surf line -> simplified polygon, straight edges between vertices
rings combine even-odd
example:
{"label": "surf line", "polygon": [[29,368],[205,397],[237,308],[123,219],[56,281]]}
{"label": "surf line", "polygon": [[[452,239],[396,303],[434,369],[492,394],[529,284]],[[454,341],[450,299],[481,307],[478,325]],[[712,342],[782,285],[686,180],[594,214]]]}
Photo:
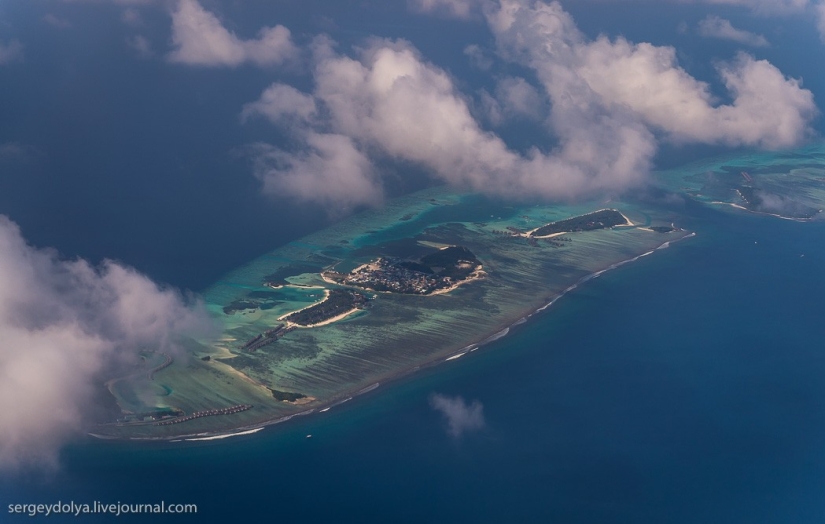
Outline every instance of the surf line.
{"label": "surf line", "polygon": [[238,436],[253,434],[264,429],[262,427],[249,430],[233,433],[224,434],[205,437],[193,438],[188,438],[183,440],[190,441],[205,441],[218,440]]}
{"label": "surf line", "polygon": [[667,241],[655,248],[634,257],[612,264],[606,268],[597,271],[584,276],[555,296],[544,305],[533,312],[519,319],[510,326],[488,337],[477,344],[472,344],[464,348],[459,352],[445,359],[444,362],[455,360],[460,358],[484,345],[491,343],[504,337],[509,334],[510,328],[523,324],[534,315],[543,311],[550,307],[557,301],[569,292],[574,290],[581,284],[598,277],[607,272],[650,255],[659,250],[666,249],[676,242],[697,236],[695,232],[691,233],[680,238]]}
{"label": "surf line", "polygon": [[354,396],[358,396],[369,392],[374,390],[380,386],[380,382],[377,382],[357,392]]}
{"label": "surf line", "polygon": [[569,292],[575,289],[581,284],[598,277],[607,272],[650,255],[659,250],[665,249],[669,247],[673,244],[682,240],[697,236],[696,232],[692,232],[682,237],[674,240],[670,240],[653,249],[629,259],[612,264],[606,268],[584,276],[575,283],[569,286],[563,291],[554,297],[546,304],[536,310],[534,314],[545,310],[550,307],[558,300]]}

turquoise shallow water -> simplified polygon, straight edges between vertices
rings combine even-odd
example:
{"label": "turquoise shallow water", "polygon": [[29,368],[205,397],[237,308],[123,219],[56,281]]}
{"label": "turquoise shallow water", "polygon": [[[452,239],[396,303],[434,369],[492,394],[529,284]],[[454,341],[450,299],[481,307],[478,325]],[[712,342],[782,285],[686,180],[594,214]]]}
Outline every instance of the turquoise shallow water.
{"label": "turquoise shallow water", "polygon": [[[135,521],[208,522],[252,521],[303,522],[355,521],[366,522],[821,522],[825,515],[821,494],[825,483],[825,396],[822,303],[825,292],[825,224],[792,222],[689,205],[686,211],[698,236],[588,282],[502,339],[460,359],[391,384],[320,415],[314,415],[251,435],[216,442],[149,444],[81,442],[65,450],[62,470],[52,479],[5,479],[0,487],[1,508],[12,502],[55,501],[193,502],[199,504],[199,517],[144,518]],[[486,425],[457,439],[449,435],[442,416],[427,401],[434,392],[482,403]]]}

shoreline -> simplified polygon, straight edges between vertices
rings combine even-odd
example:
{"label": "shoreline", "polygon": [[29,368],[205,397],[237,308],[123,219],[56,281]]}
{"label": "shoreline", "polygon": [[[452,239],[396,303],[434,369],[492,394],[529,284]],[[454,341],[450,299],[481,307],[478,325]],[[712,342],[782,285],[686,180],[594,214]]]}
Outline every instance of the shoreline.
{"label": "shoreline", "polygon": [[509,321],[479,341],[470,343],[457,350],[448,350],[423,363],[410,368],[400,369],[383,377],[376,378],[374,382],[368,386],[344,391],[332,398],[325,400],[306,410],[279,417],[225,430],[153,437],[125,437],[97,435],[92,430],[85,432],[89,436],[104,440],[122,441],[167,442],[174,440],[189,441],[198,437],[219,437],[223,435],[230,436],[239,432],[261,429],[288,421],[294,418],[327,411],[356,397],[374,391],[387,382],[391,383],[424,369],[428,369],[443,363],[456,360],[465,355],[506,336],[517,326],[525,324],[528,320],[551,307],[560,299],[583,284],[608,272],[667,248],[674,243],[697,236],[694,231],[677,238],[668,240],[648,251],[625,260],[613,263],[604,268],[585,275],[548,299],[547,303],[530,312],[523,313],[514,321]]}
{"label": "shoreline", "polygon": [[302,325],[287,321],[287,327],[295,327],[299,329],[305,329],[319,327],[331,324],[347,317],[356,312],[362,310],[356,307],[355,307],[347,311],[336,316],[315,324]]}
{"label": "shoreline", "polygon": [[[555,221],[538,227],[523,233],[520,233],[516,236],[524,238],[543,239],[548,239],[567,234],[573,233],[576,231],[563,231],[547,235],[537,236],[533,236],[534,232],[548,225],[555,223]],[[587,214],[587,215],[594,214],[604,211],[614,211],[620,214],[626,222],[625,224],[619,224],[602,229],[611,229],[615,227],[637,227],[635,223],[630,220],[626,215],[617,209],[609,208],[604,208]]]}
{"label": "shoreline", "polygon": [[[552,238],[554,236],[571,233],[573,231],[565,231],[548,235],[538,236],[531,236],[534,232],[546,226],[560,222],[569,219],[563,219],[544,224],[533,229],[519,234],[517,236],[528,238],[532,237],[538,239]],[[631,221],[622,213],[618,209],[610,208],[603,208],[585,214],[581,216],[593,215],[605,211],[614,211],[620,214],[625,220],[627,224],[620,224],[616,226],[610,226],[613,227],[618,227],[635,226],[635,224]]]}
{"label": "shoreline", "polygon": [[[432,292],[424,294],[414,293],[399,293],[391,291],[384,291],[362,286],[356,286],[349,284],[343,284],[333,281],[322,275],[321,278],[328,283],[344,288],[368,291],[368,292],[380,294],[389,294],[413,296],[427,297],[444,294],[452,291],[467,283],[477,281],[485,278],[486,274],[483,269],[483,265],[479,264],[468,277],[446,288],[438,289]],[[356,269],[368,266],[370,264],[365,264]]]}
{"label": "shoreline", "polygon": [[285,318],[291,315],[308,309],[317,305],[319,305],[325,302],[329,299],[330,292],[327,288],[323,288],[325,293],[325,298],[317,302],[313,303],[298,310],[292,311],[281,316],[276,319],[279,321],[284,321]]}
{"label": "shoreline", "polygon": [[[717,205],[721,205],[733,207],[740,210],[757,215],[769,216],[785,220],[803,223],[808,222],[813,222],[816,216],[808,218],[799,218],[789,217],[773,213],[753,210],[735,203],[718,201],[711,201],[710,204]],[[824,211],[821,209],[817,211],[817,215],[821,214]]]}

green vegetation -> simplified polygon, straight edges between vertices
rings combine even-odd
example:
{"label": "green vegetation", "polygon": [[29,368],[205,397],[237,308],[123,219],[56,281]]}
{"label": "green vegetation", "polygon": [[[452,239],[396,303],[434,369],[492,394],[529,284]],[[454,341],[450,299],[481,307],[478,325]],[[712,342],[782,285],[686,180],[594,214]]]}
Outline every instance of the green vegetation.
{"label": "green vegetation", "polygon": [[673,227],[667,226],[652,226],[648,229],[650,229],[656,232],[663,233],[667,233],[671,232],[675,230]]}
{"label": "green vegetation", "polygon": [[587,231],[610,228],[619,225],[626,225],[628,221],[616,210],[612,210],[606,209],[556,222],[551,223],[541,227],[532,232],[530,236],[537,237],[546,236],[558,233],[567,232]]}
{"label": "green vegetation", "polygon": [[294,402],[302,398],[306,398],[306,395],[298,393],[282,391],[270,388],[268,388],[272,393],[273,398],[279,401],[286,402]]}
{"label": "green vegetation", "polygon": [[338,289],[333,289],[325,300],[317,304],[291,314],[284,318],[288,321],[303,326],[317,324],[356,308],[361,308],[366,305],[368,298],[366,295],[352,290]]}
{"label": "green vegetation", "polygon": [[334,271],[326,271],[322,273],[323,277],[337,283],[342,284],[344,283],[347,277],[347,274],[341,273]]}
{"label": "green vegetation", "polygon": [[[421,258],[421,264],[427,266],[441,278],[449,278],[456,281],[466,279],[475,269],[480,264],[476,257],[468,248],[460,246],[451,246],[428,255]],[[444,268],[439,271],[436,270],[439,268]]]}
{"label": "green vegetation", "polygon": [[323,266],[323,264],[318,265],[302,264],[291,264],[286,266],[285,266],[270,274],[265,276],[263,280],[264,285],[275,287],[282,286],[288,284],[286,278],[306,273],[314,273],[320,270]]}
{"label": "green vegetation", "polygon": [[472,263],[478,263],[477,259],[473,253],[467,248],[462,246],[450,246],[439,250],[425,256],[420,259],[421,264],[431,267],[449,267],[457,264],[462,261],[466,261]]}
{"label": "green vegetation", "polygon": [[398,267],[426,274],[433,274],[434,272],[430,266],[423,264],[419,262],[409,261],[402,261],[395,264]]}

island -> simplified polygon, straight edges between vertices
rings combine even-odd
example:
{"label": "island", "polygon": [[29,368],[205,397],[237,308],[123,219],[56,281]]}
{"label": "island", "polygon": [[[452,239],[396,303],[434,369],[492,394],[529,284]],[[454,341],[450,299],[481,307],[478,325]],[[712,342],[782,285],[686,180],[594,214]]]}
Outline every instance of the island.
{"label": "island", "polygon": [[417,260],[406,260],[390,257],[382,257],[360,266],[346,275],[332,271],[325,271],[322,275],[326,281],[350,286],[354,286],[373,291],[422,295],[438,294],[450,291],[462,284],[483,277],[483,266],[468,248],[460,246],[448,246],[424,256]]}
{"label": "island", "polygon": [[547,224],[529,232],[528,236],[535,238],[546,238],[565,233],[584,231],[590,231],[618,226],[631,225],[626,217],[617,210],[613,209],[603,209],[594,212]]}
{"label": "island", "polygon": [[292,326],[307,327],[318,327],[342,319],[359,310],[365,309],[368,304],[369,297],[361,293],[345,289],[333,289],[327,292],[326,298],[321,302],[282,317],[287,323],[287,329]]}
{"label": "island", "polygon": [[760,155],[731,158],[723,157],[708,159],[675,170],[662,172],[657,178],[661,188],[666,191],[680,194],[711,205],[723,205],[735,212],[744,211],[795,221],[804,222],[824,219],[822,211],[825,206],[825,187],[823,183],[822,152],[816,147],[809,151],[800,150],[772,155],[769,163]]}

